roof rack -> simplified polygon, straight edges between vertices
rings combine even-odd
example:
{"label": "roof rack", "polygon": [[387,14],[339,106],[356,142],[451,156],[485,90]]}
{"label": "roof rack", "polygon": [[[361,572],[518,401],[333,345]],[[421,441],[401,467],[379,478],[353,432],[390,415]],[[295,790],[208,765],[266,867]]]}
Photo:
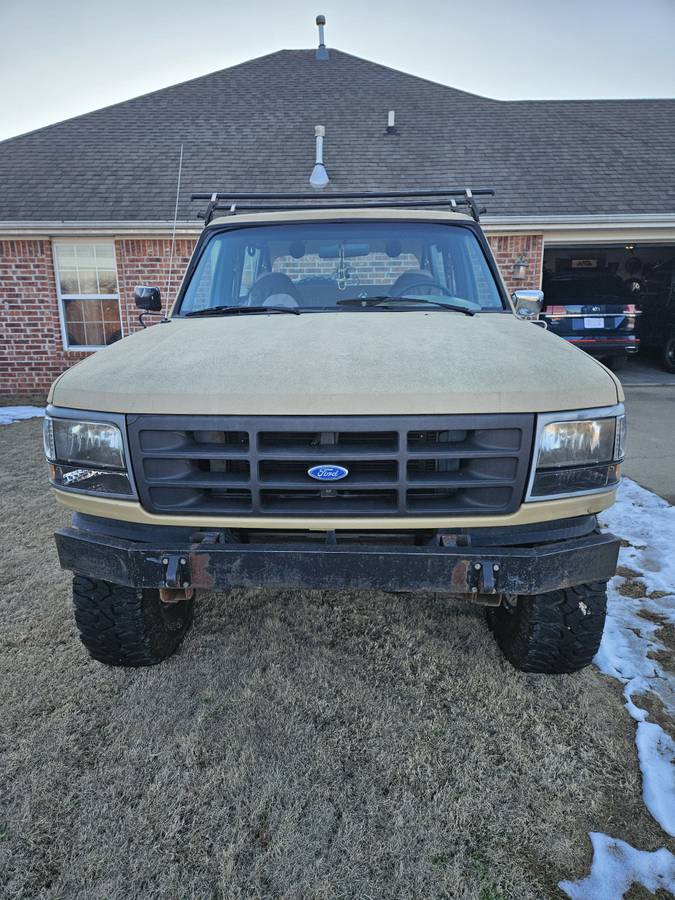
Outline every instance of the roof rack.
{"label": "roof rack", "polygon": [[[447,207],[456,212],[462,207],[466,208],[477,223],[486,210],[478,207],[475,198],[481,196],[494,196],[494,189],[464,189],[417,189],[382,191],[362,191],[332,192],[319,196],[305,192],[299,193],[204,192],[191,194],[191,200],[208,200],[207,210],[199,214],[207,225],[219,211],[232,216],[240,211],[281,211],[309,209],[390,208]],[[332,202],[345,200],[358,202]]]}

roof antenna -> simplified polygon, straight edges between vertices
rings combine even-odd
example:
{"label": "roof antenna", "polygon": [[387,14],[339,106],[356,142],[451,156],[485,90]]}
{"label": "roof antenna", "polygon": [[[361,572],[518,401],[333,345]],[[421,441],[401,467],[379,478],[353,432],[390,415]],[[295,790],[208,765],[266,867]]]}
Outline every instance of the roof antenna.
{"label": "roof antenna", "polygon": [[182,174],[184,146],[181,142],[178,169],[176,195],[172,233],[170,256],[167,279],[167,300],[169,304],[167,308],[167,313],[170,306],[170,301],[171,281],[173,270],[173,265],[175,252],[176,234],[179,200]]}
{"label": "roof antenna", "polygon": [[325,60],[329,59],[329,53],[326,47],[324,37],[324,27],[326,23],[326,19],[324,15],[318,15],[316,18],[316,24],[319,30],[319,46],[315,54],[315,59],[320,60]]}
{"label": "roof antenna", "polygon": [[316,125],[315,129],[316,149],[315,164],[309,180],[312,187],[318,190],[325,188],[329,183],[329,178],[323,160],[323,141],[325,134],[325,127],[321,125]]}

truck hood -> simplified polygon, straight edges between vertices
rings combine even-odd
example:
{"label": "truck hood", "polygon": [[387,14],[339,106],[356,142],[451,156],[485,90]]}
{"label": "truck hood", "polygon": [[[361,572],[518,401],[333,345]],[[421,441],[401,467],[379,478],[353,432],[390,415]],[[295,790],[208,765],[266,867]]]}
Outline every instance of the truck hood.
{"label": "truck hood", "polygon": [[59,407],[127,413],[279,415],[428,414],[553,411],[614,405],[623,396],[617,379],[597,361],[556,336],[511,314],[487,313],[472,317],[431,309],[427,311],[310,313],[299,315],[255,315],[236,317],[177,319],[148,328],[90,356],[63,374],[51,389],[50,402]]}

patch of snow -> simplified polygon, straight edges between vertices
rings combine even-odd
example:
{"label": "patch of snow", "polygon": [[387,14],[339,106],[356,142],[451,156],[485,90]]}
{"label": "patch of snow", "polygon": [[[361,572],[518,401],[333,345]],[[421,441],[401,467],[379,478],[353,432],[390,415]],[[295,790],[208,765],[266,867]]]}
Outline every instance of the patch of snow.
{"label": "patch of snow", "polygon": [[637,850],[627,843],[598,832],[591,832],[590,837],[593,848],[593,859],[590,875],[578,881],[560,881],[559,888],[573,900],[620,900],[633,883],[641,884],[653,893],[660,889],[675,894],[675,856],[664,848],[652,852]]}
{"label": "patch of snow", "polygon": [[0,407],[0,425],[6,424],[35,417],[43,417],[45,412],[43,408],[32,406],[9,406],[7,407]]}
{"label": "patch of snow", "polygon": [[636,742],[643,779],[643,792],[645,803],[653,816],[670,836],[675,836],[675,742],[658,724],[646,721],[640,721],[637,726]]}
{"label": "patch of snow", "polygon": [[[675,536],[675,508],[659,496],[641,487],[629,479],[624,479],[619,489],[617,503],[601,513],[599,517],[602,525],[627,541],[632,545],[621,549],[619,563],[640,572],[640,578],[645,582],[647,594],[657,591],[672,593],[675,599],[675,555],[673,551]],[[675,610],[671,601],[670,614],[675,623]]]}
{"label": "patch of snow", "polygon": [[[637,572],[633,584],[644,585],[644,596],[636,598],[623,596],[618,589],[627,579],[623,576],[615,576],[608,585],[608,615],[602,642],[594,661],[601,671],[623,682],[627,711],[637,722],[636,744],[643,781],[643,798],[652,816],[669,835],[675,835],[675,743],[659,724],[647,721],[647,711],[639,707],[633,698],[649,693],[658,697],[668,714],[675,715],[675,675],[665,670],[653,656],[666,648],[657,637],[664,621],[675,625],[675,510],[666,501],[629,480],[624,480],[619,490],[617,503],[600,515],[601,524],[629,543],[619,552],[619,565]],[[665,593],[662,597],[647,596],[655,592]],[[644,613],[656,617],[656,621],[644,617]]]}

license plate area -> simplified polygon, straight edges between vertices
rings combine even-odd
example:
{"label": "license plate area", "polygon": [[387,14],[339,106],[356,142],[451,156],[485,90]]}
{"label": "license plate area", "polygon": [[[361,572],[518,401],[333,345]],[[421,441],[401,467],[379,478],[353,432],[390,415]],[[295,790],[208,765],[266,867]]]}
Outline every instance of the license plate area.
{"label": "license plate area", "polygon": [[602,329],[605,325],[605,321],[604,317],[584,317],[583,321],[584,323],[584,328],[589,329]]}

